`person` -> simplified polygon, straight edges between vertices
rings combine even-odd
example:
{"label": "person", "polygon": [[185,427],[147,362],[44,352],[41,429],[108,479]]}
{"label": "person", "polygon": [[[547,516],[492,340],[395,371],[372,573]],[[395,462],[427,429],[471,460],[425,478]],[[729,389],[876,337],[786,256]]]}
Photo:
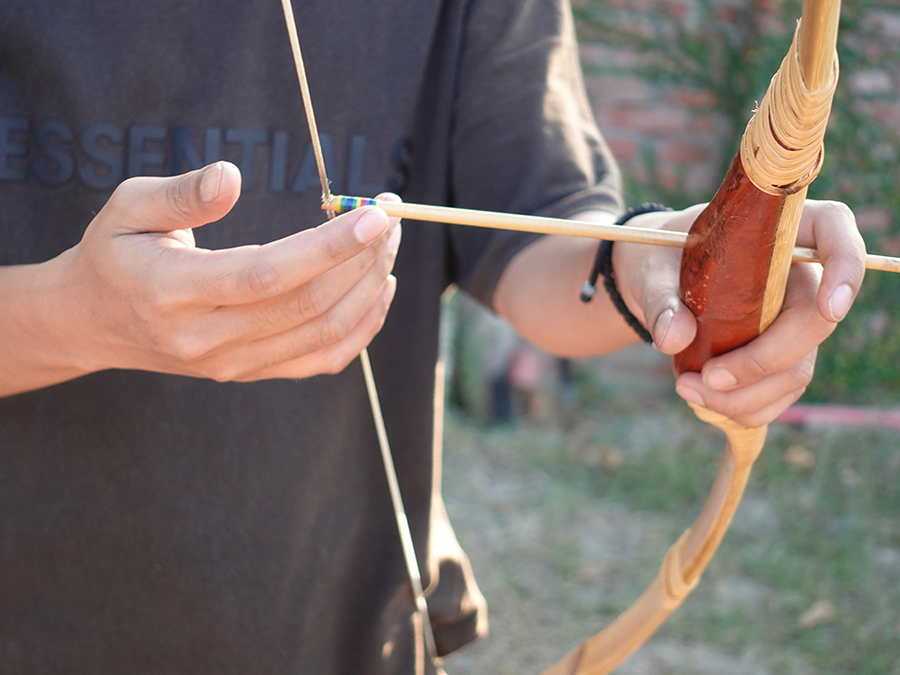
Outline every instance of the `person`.
{"label": "person", "polygon": [[[484,605],[442,510],[434,396],[441,292],[452,282],[493,308],[532,344],[574,358],[599,354],[637,341],[603,293],[587,306],[576,297],[596,252],[596,242],[416,223],[401,226],[374,207],[325,221],[284,25],[277,3],[181,0],[103,0],[47,6],[27,0],[7,0],[0,12],[0,295],[0,669],[4,673],[429,673],[360,371],[352,362],[365,346],[370,352],[441,654],[449,653],[484,633]],[[295,7],[334,192],[367,195],[390,190],[413,202],[609,220],[622,210],[615,164],[593,123],[583,93],[566,0],[420,0],[414,3],[329,0]],[[800,243],[819,247],[826,264],[794,268],[783,314],[764,336],[677,379],[678,393],[751,426],[770,420],[800,395],[811,375],[816,346],[846,313],[862,281],[862,246],[847,208],[812,202],[805,211]],[[677,298],[677,250],[616,244],[612,260],[623,297],[663,352],[673,354],[690,342],[695,320]],[[637,217],[634,225],[685,229],[698,211]]]}

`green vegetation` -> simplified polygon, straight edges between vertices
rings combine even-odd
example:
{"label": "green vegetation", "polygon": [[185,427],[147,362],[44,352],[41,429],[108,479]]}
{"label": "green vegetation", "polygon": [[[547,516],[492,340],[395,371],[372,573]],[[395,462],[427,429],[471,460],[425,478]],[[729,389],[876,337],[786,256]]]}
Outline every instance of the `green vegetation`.
{"label": "green vegetation", "polygon": [[[492,620],[504,664],[509,664],[510,644],[525,640],[531,671],[536,671],[606,624],[631,603],[656,572],[666,549],[696,516],[710,486],[724,441],[680,406],[617,397],[614,407],[581,412],[574,430],[564,434],[547,426],[478,430],[463,418],[449,416],[446,456],[447,506],[492,607],[499,606]],[[697,589],[661,629],[658,640],[684,651],[682,666],[661,666],[653,672],[701,674],[716,672],[840,675],[900,675],[900,476],[896,431],[836,432],[774,428],[732,528]],[[496,672],[491,640],[472,651],[481,670]],[[704,665],[710,654],[733,665]]]}
{"label": "green vegetation", "polygon": [[[680,86],[712,94],[707,110],[726,120],[733,136],[723,157],[722,176],[735,153],[747,118],[785,54],[790,41],[790,27],[800,13],[800,1],[723,3],[698,0],[692,10],[687,3],[651,3],[651,9],[613,0],[586,0],[577,11],[581,41],[612,45],[635,55],[627,67],[586,63],[588,71],[637,76],[656,86]],[[844,201],[856,211],[887,214],[892,224],[888,229],[864,232],[870,251],[897,253],[900,246],[900,193],[897,168],[900,161],[900,139],[878,111],[886,104],[896,105],[898,95],[895,87],[865,87],[866,77],[900,76],[900,53],[884,30],[878,11],[897,12],[896,3],[885,0],[844,0],[839,45],[841,79],[834,103],[834,115],[826,140],[826,164],[810,191],[810,197]],[[869,274],[855,309],[820,351],[817,376],[807,394],[809,400],[851,401],[885,405],[900,399],[900,277],[875,271]],[[680,207],[710,198],[683,183],[676,189],[664,188],[654,170],[654,157],[647,155],[648,178],[642,183],[625,176],[632,201],[656,200]],[[672,11],[680,5],[685,9],[686,18]]]}

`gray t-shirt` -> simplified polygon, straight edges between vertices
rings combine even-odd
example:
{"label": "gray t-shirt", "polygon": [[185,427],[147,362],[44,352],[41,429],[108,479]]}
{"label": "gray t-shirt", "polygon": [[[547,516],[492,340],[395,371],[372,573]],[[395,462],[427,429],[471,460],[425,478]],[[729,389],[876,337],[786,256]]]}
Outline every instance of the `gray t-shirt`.
{"label": "gray t-shirt", "polygon": [[[0,673],[91,674],[414,673],[417,625],[361,373],[356,363],[337,376],[233,385],[144,372],[106,371],[38,391],[0,399]],[[0,265],[42,262],[75,245],[116,184],[133,175],[170,175],[225,158],[241,166],[245,191],[231,215],[196,231],[199,246],[214,248],[267,242],[321,222],[320,193],[282,15],[277,1],[95,0],[89,3],[5,0],[0,8]],[[332,0],[294,4],[334,192],[366,196],[391,188],[409,201],[563,216],[587,208],[617,209],[617,175],[585,104],[567,6],[563,0]],[[433,444],[435,371],[441,292],[454,282],[487,304],[503,268],[531,236],[408,222],[395,271],[399,287],[386,325],[369,348],[441,649],[451,652],[483,630],[483,606],[441,510]]]}

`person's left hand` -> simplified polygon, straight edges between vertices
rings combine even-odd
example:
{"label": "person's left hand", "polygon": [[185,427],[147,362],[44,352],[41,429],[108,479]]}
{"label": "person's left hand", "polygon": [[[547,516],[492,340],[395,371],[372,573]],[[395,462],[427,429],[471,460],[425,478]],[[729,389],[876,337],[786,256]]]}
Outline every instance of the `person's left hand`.
{"label": "person's left hand", "polygon": [[[684,399],[723,414],[744,426],[757,427],[772,421],[803,394],[813,375],[817,347],[847,314],[860,288],[864,274],[865,249],[850,208],[837,202],[807,201],[803,212],[797,244],[817,248],[824,264],[794,264],[791,269],[782,312],[768,330],[745,346],[709,360],[699,373],[683,373],[676,381],[676,391]],[[613,265],[618,286],[628,307],[649,329],[659,350],[673,355],[685,349],[693,339],[696,329],[695,318],[678,297],[680,250],[618,242],[613,248]],[[652,213],[632,218],[628,226],[687,231],[704,206],[700,205],[679,212]]]}

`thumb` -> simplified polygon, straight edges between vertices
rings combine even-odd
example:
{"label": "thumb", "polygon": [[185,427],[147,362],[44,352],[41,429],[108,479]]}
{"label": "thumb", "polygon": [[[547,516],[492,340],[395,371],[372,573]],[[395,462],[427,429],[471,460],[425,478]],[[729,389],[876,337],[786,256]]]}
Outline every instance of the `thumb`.
{"label": "thumb", "polygon": [[230,211],[240,195],[241,177],[239,169],[229,162],[220,161],[206,167],[174,177],[137,177],[126,180],[117,187],[106,206],[111,211],[119,233],[156,232],[169,232],[174,230],[195,228],[220,219]]}
{"label": "thumb", "polygon": [[[650,333],[657,349],[666,354],[676,354],[684,350],[694,338],[696,331],[696,320],[687,306],[681,301],[679,293],[679,266],[681,252],[657,247],[649,251],[646,246],[641,246],[644,258],[637,264],[630,265],[618,264],[616,275],[623,293],[623,297],[629,309],[644,325]],[[639,248],[634,244],[633,249]]]}
{"label": "thumb", "polygon": [[645,313],[655,345],[661,352],[670,355],[679,353],[688,347],[696,334],[696,320],[690,311],[680,300],[676,294],[668,295],[667,301],[660,303],[649,302],[645,306]]}
{"label": "thumb", "polygon": [[[682,252],[677,249],[631,244],[623,245],[619,243],[613,249],[613,263],[623,296],[630,310],[641,319],[653,338],[654,344],[661,352],[671,355],[681,352],[692,342],[696,333],[696,319],[680,298],[680,264]],[[666,229],[686,232],[704,205],[699,205],[680,212],[653,212],[637,216],[627,224],[653,229]]]}

